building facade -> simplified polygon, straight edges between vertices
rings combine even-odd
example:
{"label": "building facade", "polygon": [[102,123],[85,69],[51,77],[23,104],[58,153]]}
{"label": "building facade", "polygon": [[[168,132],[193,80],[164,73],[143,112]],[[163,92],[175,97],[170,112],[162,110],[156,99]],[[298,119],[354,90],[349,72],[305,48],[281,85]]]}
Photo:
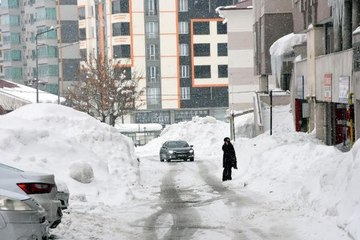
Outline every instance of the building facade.
{"label": "building facade", "polygon": [[[133,121],[144,123],[148,121],[166,124],[172,119],[178,119],[170,116],[173,109],[187,112],[182,115],[181,120],[185,116],[189,118],[196,115],[205,116],[210,112],[210,108],[219,108],[219,115],[224,115],[228,104],[228,81],[227,26],[215,11],[217,7],[234,4],[234,0],[124,0],[101,1],[85,0],[78,0],[80,49],[83,60],[89,59],[91,55],[97,56],[104,52],[104,56],[126,67],[129,77],[134,73],[142,75],[141,87],[146,87],[146,94],[143,99],[145,103],[140,111],[135,113]],[[149,117],[149,110],[153,116]]]}
{"label": "building facade", "polygon": [[77,0],[2,0],[0,12],[1,18],[2,50],[4,79],[33,86],[39,83],[39,88],[55,94],[61,94],[62,90],[73,80],[78,71],[80,55],[79,55],[78,36]]}
{"label": "building facade", "polygon": [[[277,85],[274,78],[268,78],[272,75],[271,64],[271,57],[269,51],[272,44],[281,37],[293,32],[293,26],[292,11],[293,1],[274,0],[270,1],[266,0],[253,0],[254,10],[254,24],[253,28],[254,32],[254,44],[255,48],[254,61],[255,75],[259,76],[259,87],[260,91],[268,92],[269,88],[269,84],[273,84],[274,87],[283,88],[285,87]],[[284,80],[281,82],[290,82],[290,78]]]}
{"label": "building facade", "polygon": [[254,93],[259,90],[258,79],[254,74],[254,61],[253,26],[254,12],[252,6],[252,0],[247,0],[232,6],[223,7],[219,9],[219,14],[225,18],[227,22],[228,42],[228,72],[229,86],[228,84],[229,92],[229,106],[230,110],[241,110],[248,109],[253,107],[253,102]]}
{"label": "building facade", "polygon": [[316,129],[316,136],[329,145],[336,145],[348,150],[359,136],[360,116],[359,66],[359,31],[355,31],[360,25],[360,4],[355,0],[349,0],[338,2],[323,0],[319,1],[295,1],[293,10],[294,22],[294,33],[307,33],[306,57],[295,62],[293,83],[295,118],[296,130],[303,131],[311,131]]}

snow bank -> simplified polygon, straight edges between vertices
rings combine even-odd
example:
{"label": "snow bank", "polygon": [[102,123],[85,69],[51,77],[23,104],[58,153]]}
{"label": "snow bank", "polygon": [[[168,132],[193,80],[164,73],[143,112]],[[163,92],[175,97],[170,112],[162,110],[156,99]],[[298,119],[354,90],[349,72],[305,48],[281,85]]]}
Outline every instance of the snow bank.
{"label": "snow bank", "polygon": [[139,148],[138,152],[146,153],[150,154],[154,154],[154,151],[158,152],[161,146],[165,141],[172,140],[183,140],[187,141],[190,145],[194,145],[195,154],[206,155],[215,155],[219,153],[219,148],[215,149],[210,146],[216,145],[220,147],[223,142],[224,137],[229,136],[230,131],[229,124],[208,116],[204,118],[198,117],[193,117],[192,121],[186,122],[182,122],[175,124],[170,125],[165,128],[162,132],[160,137],[152,140],[148,144],[144,146]]}
{"label": "snow bank", "polygon": [[[301,210],[314,218],[335,218],[339,227],[355,240],[360,240],[360,193],[357,186],[360,181],[360,140],[356,143],[351,151],[347,153],[341,152],[334,147],[325,145],[312,134],[295,132],[291,112],[290,105],[285,106],[278,106],[273,108],[273,135],[269,136],[269,131],[254,138],[246,138],[242,136],[249,129],[249,121],[254,117],[250,114],[238,118],[236,122],[236,140],[233,144],[236,150],[238,161],[238,170],[233,172],[233,179],[232,183],[226,183],[229,187],[246,185],[246,189],[260,193],[273,201],[281,203],[283,208],[292,211]],[[141,152],[156,154],[162,142],[172,139],[183,139],[194,145],[196,158],[201,159],[206,159],[207,169],[220,175],[222,154],[221,148],[224,137],[229,135],[229,124],[208,117],[206,118],[195,118],[191,121],[175,124],[167,127],[159,138],[155,139],[148,144],[138,149]],[[320,231],[319,236],[324,236]]]}
{"label": "snow bank", "polygon": [[1,162],[24,170],[53,173],[56,179],[65,182],[68,186],[73,204],[78,199],[87,199],[88,205],[97,204],[101,202],[107,204],[118,204],[131,197],[128,185],[134,184],[137,179],[137,162],[132,141],[121,134],[114,128],[100,122],[86,114],[61,105],[49,104],[29,104],[5,115],[0,116],[0,150]]}

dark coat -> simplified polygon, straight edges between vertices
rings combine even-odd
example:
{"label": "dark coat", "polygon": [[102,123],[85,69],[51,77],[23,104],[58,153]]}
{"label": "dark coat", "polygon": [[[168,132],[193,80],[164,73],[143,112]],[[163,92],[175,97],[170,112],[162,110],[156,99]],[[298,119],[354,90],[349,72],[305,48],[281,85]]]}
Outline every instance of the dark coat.
{"label": "dark coat", "polygon": [[223,167],[234,167],[236,170],[237,168],[237,161],[235,151],[233,145],[229,142],[226,144],[225,142],[223,146],[222,145],[223,155]]}

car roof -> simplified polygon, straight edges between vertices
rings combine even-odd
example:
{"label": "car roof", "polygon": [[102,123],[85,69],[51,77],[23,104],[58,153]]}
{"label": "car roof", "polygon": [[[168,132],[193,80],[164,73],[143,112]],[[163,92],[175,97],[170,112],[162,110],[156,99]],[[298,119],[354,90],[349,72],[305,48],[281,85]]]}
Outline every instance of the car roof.
{"label": "car roof", "polygon": [[182,140],[169,140],[171,141],[166,141],[166,143],[177,142],[183,142],[188,143],[186,141]]}

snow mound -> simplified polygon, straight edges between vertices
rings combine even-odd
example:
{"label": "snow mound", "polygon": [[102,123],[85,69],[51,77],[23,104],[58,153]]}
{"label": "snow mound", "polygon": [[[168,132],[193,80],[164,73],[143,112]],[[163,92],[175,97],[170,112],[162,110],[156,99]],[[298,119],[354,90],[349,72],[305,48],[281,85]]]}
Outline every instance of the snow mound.
{"label": "snow mound", "polygon": [[92,168],[91,165],[85,162],[81,162],[79,163],[75,163],[70,166],[70,177],[77,181],[81,183],[90,183],[93,181],[94,177],[94,173]]}
{"label": "snow mound", "polygon": [[[89,202],[102,202],[106,204],[120,204],[128,198],[130,190],[128,185],[137,182],[138,168],[133,142],[114,128],[97,120],[86,114],[64,106],[53,104],[29,104],[5,115],[0,116],[0,155],[3,163],[25,170],[50,173],[54,174],[56,179],[66,183],[73,198],[84,195]],[[85,163],[91,166],[93,173],[92,181],[87,169]],[[116,188],[117,195],[109,199],[109,197]],[[78,177],[80,173],[85,171],[86,178]],[[71,176],[75,174],[77,176],[75,181]],[[84,163],[81,167],[74,163]],[[89,182],[86,186],[82,182]]]}
{"label": "snow mound", "polygon": [[[182,122],[170,125],[165,128],[162,132],[159,138],[154,139],[144,146],[138,148],[137,152],[143,154],[154,154],[154,148],[156,155],[165,141],[174,140],[184,140],[194,147],[195,154],[205,155],[209,155],[218,154],[223,142],[224,137],[229,136],[229,124],[221,121],[219,121],[212,117],[208,116],[206,117],[193,117],[192,121]],[[215,145],[221,146],[218,148],[214,148],[208,146],[214,146]]]}

